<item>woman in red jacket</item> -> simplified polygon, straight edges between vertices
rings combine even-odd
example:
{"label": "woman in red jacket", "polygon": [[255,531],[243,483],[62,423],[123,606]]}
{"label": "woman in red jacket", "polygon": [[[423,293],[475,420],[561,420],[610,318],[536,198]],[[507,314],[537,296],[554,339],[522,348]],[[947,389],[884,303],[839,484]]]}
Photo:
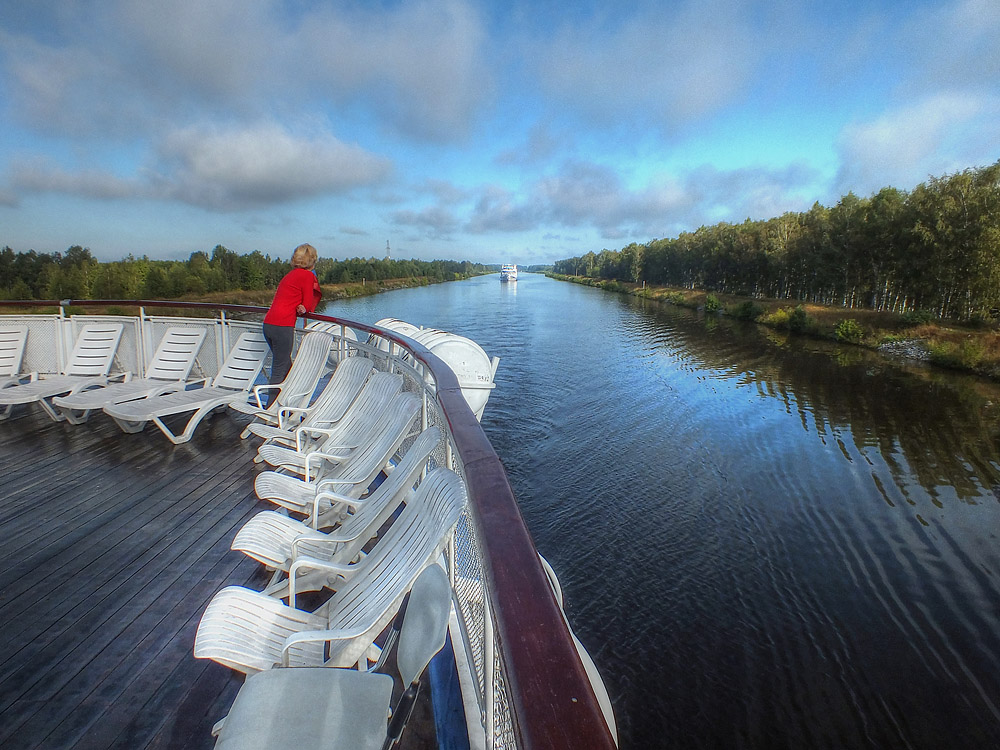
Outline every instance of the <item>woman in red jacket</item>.
{"label": "woman in red jacket", "polygon": [[[291,261],[292,270],[280,280],[270,307],[263,321],[263,334],[269,345],[272,353],[272,363],[269,381],[271,385],[282,383],[291,367],[291,356],[294,340],[294,328],[298,316],[315,310],[321,298],[321,291],[314,269],[318,256],[316,249],[308,244],[302,244],[294,250]],[[269,391],[268,407],[278,393],[274,388]]]}

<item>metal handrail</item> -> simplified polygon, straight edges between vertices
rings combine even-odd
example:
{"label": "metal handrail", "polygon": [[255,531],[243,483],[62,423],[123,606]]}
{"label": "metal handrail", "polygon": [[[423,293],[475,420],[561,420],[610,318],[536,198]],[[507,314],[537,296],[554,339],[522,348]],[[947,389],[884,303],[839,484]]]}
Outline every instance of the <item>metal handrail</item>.
{"label": "metal handrail", "polygon": [[[437,400],[464,468],[471,510],[481,534],[485,571],[492,598],[497,646],[510,694],[513,729],[519,747],[525,750],[565,750],[617,748],[528,529],[525,524],[504,469],[487,436],[463,397],[457,377],[446,363],[420,343],[386,328],[315,313],[303,317],[346,326],[373,334],[405,348],[429,370],[435,381]],[[64,300],[60,301],[0,301],[0,306],[114,306],[168,307],[262,314],[268,309],[256,306],[146,300]]]}

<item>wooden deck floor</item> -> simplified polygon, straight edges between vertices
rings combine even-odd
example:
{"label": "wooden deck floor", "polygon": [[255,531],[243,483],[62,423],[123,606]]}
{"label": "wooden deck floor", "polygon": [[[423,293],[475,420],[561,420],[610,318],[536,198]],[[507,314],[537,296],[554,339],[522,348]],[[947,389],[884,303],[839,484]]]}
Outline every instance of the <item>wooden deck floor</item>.
{"label": "wooden deck floor", "polygon": [[125,435],[102,413],[81,426],[54,423],[35,406],[19,407],[0,427],[0,748],[211,748],[210,726],[225,714],[243,678],[217,664],[192,658],[193,637],[201,613],[211,596],[224,585],[234,583],[258,586],[265,576],[259,566],[228,548],[234,533],[252,515],[266,506],[253,495],[253,445],[237,438],[241,423],[228,414],[207,418],[189,444],[174,447],[152,426],[139,435]]}
{"label": "wooden deck floor", "polygon": [[[274,506],[258,501],[253,491],[255,441],[241,441],[237,435],[247,419],[231,412],[204,420],[190,443],[174,447],[153,425],[137,435],[124,434],[102,413],[80,426],[52,422],[36,405],[16,407],[14,417],[0,423],[0,748],[87,748],[211,748],[210,727],[225,715],[244,679],[227,668],[192,657],[194,636],[201,613],[214,593],[230,583],[261,588],[267,576],[259,565],[229,548],[235,532],[255,513]],[[436,747],[429,696],[425,690],[401,743],[408,750]]]}

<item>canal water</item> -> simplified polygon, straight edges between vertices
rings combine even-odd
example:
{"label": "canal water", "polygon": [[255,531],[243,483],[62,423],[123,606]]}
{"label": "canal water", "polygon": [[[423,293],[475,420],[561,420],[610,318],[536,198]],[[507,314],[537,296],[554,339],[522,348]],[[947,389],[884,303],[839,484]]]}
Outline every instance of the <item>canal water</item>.
{"label": "canal water", "polygon": [[1000,739],[1000,388],[981,381],[893,361],[863,350],[792,337],[752,325],[523,273],[517,284],[500,284],[496,275],[331,304],[325,312],[371,323],[385,316],[468,335],[501,361],[483,424],[505,466],[536,545],[560,575],[570,621],[599,666],[614,703],[622,748],[995,748]]}

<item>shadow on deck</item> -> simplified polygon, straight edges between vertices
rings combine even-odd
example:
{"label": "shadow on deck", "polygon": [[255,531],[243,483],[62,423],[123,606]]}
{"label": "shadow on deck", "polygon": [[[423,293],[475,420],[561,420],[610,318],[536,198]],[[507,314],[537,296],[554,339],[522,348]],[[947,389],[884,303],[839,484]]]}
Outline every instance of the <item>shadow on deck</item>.
{"label": "shadow on deck", "polygon": [[[254,513],[272,506],[257,500],[253,490],[255,441],[240,441],[238,434],[246,419],[220,414],[205,420],[190,443],[174,446],[153,426],[136,435],[124,435],[110,419],[98,412],[82,427],[52,422],[37,406],[20,406],[12,419],[0,423],[0,690],[0,748],[212,748],[211,726],[225,715],[244,678],[214,662],[193,659],[192,650],[197,623],[211,596],[225,585],[238,584],[260,589],[267,576],[259,565],[229,548],[234,534]],[[426,728],[417,725],[404,732],[404,746],[426,746]]]}

